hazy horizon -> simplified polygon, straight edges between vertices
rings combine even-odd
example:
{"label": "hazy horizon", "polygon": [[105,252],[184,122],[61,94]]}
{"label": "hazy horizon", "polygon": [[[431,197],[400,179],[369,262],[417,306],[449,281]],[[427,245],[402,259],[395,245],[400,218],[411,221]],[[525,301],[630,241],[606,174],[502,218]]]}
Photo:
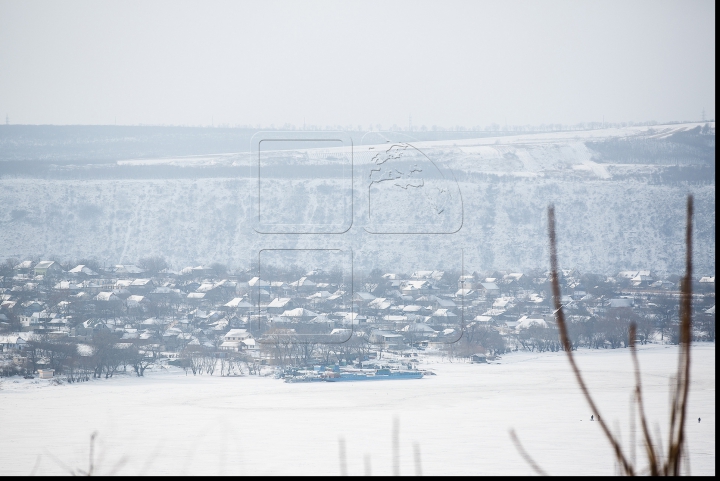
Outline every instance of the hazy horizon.
{"label": "hazy horizon", "polygon": [[210,2],[0,2],[0,122],[15,124],[95,125],[178,125],[315,126],[351,126],[355,129],[416,125],[462,126],[563,124],[695,120],[715,118],[715,3],[710,1],[662,2],[395,2],[389,4],[373,2]]}

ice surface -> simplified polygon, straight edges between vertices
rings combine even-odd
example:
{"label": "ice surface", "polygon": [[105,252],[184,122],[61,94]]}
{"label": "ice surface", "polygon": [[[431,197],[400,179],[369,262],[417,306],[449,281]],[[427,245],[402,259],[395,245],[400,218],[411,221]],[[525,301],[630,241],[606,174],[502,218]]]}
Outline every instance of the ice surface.
{"label": "ice surface", "polygon": [[[526,449],[548,473],[559,475],[614,475],[614,457],[596,422],[590,422],[591,413],[575,384],[564,353],[517,352],[489,364],[439,361],[420,366],[438,373],[419,380],[388,381],[380,383],[286,383],[272,378],[187,376],[180,370],[146,372],[147,378],[124,377],[56,387],[48,381],[4,380],[0,392],[0,471],[1,475],[68,473],[67,469],[87,468],[90,434],[98,431],[97,456],[98,473],[109,473],[124,459],[118,474],[256,474],[339,475],[339,438],[345,439],[349,474],[364,474],[364,456],[369,455],[373,474],[392,474],[392,427],[394,417],[399,421],[401,474],[414,474],[413,445],[419,444],[423,474],[448,475],[522,475],[533,474],[514,447],[507,432],[514,428]],[[692,382],[686,430],[692,475],[715,475],[715,344],[698,344],[692,348]],[[576,356],[601,408],[601,414],[627,446],[631,438],[629,407],[633,380],[629,350],[579,350]],[[667,434],[669,377],[676,369],[679,350],[675,346],[650,345],[639,347],[647,411],[652,430]],[[643,457],[639,428],[636,435],[638,460]]]}

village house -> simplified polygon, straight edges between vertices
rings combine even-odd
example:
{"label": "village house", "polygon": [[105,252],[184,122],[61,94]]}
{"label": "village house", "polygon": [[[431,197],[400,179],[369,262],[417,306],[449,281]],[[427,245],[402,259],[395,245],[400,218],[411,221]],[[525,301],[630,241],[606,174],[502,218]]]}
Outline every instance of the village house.
{"label": "village house", "polygon": [[9,351],[22,351],[28,342],[18,334],[10,334],[8,335],[0,335],[0,351],[6,352]]}
{"label": "village house", "polygon": [[498,286],[495,282],[481,282],[478,288],[482,294],[488,297],[495,297],[500,295],[500,290]]}
{"label": "village house", "polygon": [[487,358],[485,354],[477,353],[476,354],[472,354],[470,358],[472,364],[473,363],[487,363]]}
{"label": "village house", "polygon": [[115,265],[111,270],[117,275],[136,275],[141,274],[145,271],[134,265]]}
{"label": "village house", "polygon": [[388,347],[401,345],[403,340],[403,335],[392,331],[378,330],[373,330],[370,335],[370,342],[384,344]]}
{"label": "village house", "polygon": [[73,274],[79,276],[97,276],[98,274],[90,268],[84,265],[79,265],[74,268],[68,271],[69,274]]}
{"label": "village house", "polygon": [[292,302],[291,298],[275,298],[267,305],[266,310],[268,314],[279,314],[294,307],[294,303]]}
{"label": "village house", "polygon": [[223,336],[223,341],[220,347],[221,350],[237,352],[248,349],[255,349],[255,341],[247,330],[248,329],[232,329]]}
{"label": "village house", "polygon": [[307,277],[302,277],[299,279],[289,284],[292,289],[298,292],[309,292],[315,289],[316,283],[311,280]]}
{"label": "village house", "polygon": [[96,295],[95,299],[102,302],[119,302],[122,300],[113,292],[101,292]]}
{"label": "village house", "polygon": [[132,294],[139,295],[145,295],[150,293],[155,287],[154,282],[149,278],[139,278],[132,281],[128,288]]}
{"label": "village house", "polygon": [[232,329],[226,333],[222,338],[226,341],[241,341],[252,337],[250,333],[245,329]]}
{"label": "village house", "polygon": [[230,309],[234,309],[240,313],[246,313],[252,310],[254,306],[243,298],[237,297],[226,303],[222,306]]}
{"label": "village house", "polygon": [[360,305],[366,305],[377,297],[367,292],[357,292],[353,294],[352,300]]}
{"label": "village house", "polygon": [[21,262],[15,266],[12,268],[20,273],[22,273],[29,274],[33,266],[33,261],[29,260],[25,261]]}
{"label": "village house", "polygon": [[57,262],[53,261],[42,261],[35,265],[34,270],[34,274],[37,276],[41,275],[45,276],[51,274],[58,274],[63,272],[62,268],[61,268]]}
{"label": "village house", "polygon": [[128,309],[140,309],[145,308],[149,306],[150,302],[145,296],[139,295],[130,295],[125,301]]}
{"label": "village house", "polygon": [[428,292],[432,287],[432,286],[428,280],[417,280],[415,281],[405,281],[401,286],[400,290],[403,295],[415,295],[424,294]]}

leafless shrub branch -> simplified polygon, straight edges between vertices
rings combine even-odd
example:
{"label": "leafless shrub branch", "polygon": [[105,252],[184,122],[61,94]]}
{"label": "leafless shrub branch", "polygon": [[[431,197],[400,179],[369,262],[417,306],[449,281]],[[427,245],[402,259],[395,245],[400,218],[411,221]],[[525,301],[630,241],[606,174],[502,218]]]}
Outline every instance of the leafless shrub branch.
{"label": "leafless shrub branch", "polygon": [[511,438],[521,456],[532,469],[539,475],[544,476],[548,476],[548,473],[543,470],[527,452],[522,445],[514,430],[511,430],[510,433]]}
{"label": "leafless shrub branch", "polygon": [[584,396],[591,409],[595,413],[603,431],[613,448],[617,460],[626,475],[634,475],[634,470],[631,464],[622,451],[621,446],[606,424],[591,394],[575,361],[572,351],[561,301],[561,295],[558,274],[554,205],[548,208],[548,224],[550,243],[551,267],[551,281],[556,320],[562,345],[566,353],[573,372]]}
{"label": "leafless shrub branch", "polygon": [[348,476],[347,465],[347,461],[345,441],[341,436],[339,439],[339,452],[340,472],[341,476]]}
{"label": "leafless shrub branch", "polygon": [[415,474],[417,476],[422,476],[422,472],[421,457],[420,447],[418,443],[414,443],[413,447],[414,449]]}
{"label": "leafless shrub branch", "polygon": [[673,399],[670,424],[670,436],[667,460],[663,468],[663,475],[679,475],[685,439],[684,431],[690,378],[690,349],[692,329],[691,321],[692,281],[692,221],[694,208],[693,197],[689,195],[687,203],[686,244],[686,273],[681,284],[680,313],[681,324],[680,329],[680,355],[677,379],[677,386]]}
{"label": "leafless shrub branch", "polygon": [[[644,407],[640,369],[635,342],[638,327],[632,322],[629,329],[629,343],[635,375],[634,401],[637,403],[646,451],[648,467],[640,472],[655,475],[680,475],[681,463],[686,450],[685,427],[690,380],[690,348],[692,328],[691,311],[692,289],[692,223],[694,207],[692,194],[687,199],[686,239],[686,272],[681,285],[680,312],[680,348],[678,369],[672,390],[671,405],[670,430],[667,455],[664,463],[661,458],[662,442],[659,434],[655,435],[656,443],[651,436]],[[555,315],[561,342],[577,382],[584,396],[601,427],[605,436],[613,447],[617,465],[625,475],[639,474],[636,469],[634,460],[629,460],[623,451],[619,438],[612,433],[604,421],[575,361],[563,309],[558,273],[557,244],[554,205],[548,207],[548,227],[551,263],[551,282]],[[511,437],[521,455],[535,471],[541,474],[546,474],[523,448],[514,431],[510,432]]]}
{"label": "leafless shrub branch", "polygon": [[396,416],[393,421],[392,442],[393,468],[393,476],[400,476],[399,453],[399,421]]}

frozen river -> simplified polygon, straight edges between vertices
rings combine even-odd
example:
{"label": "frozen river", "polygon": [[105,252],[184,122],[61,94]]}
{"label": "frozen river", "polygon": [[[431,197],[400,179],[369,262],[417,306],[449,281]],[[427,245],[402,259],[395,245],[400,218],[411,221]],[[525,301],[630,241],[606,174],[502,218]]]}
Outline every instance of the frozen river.
{"label": "frozen river", "polygon": [[[392,442],[393,420],[399,424],[399,461],[401,474],[415,474],[417,451],[422,474],[487,475],[533,474],[512,443],[508,431],[514,428],[526,449],[547,472],[558,475],[606,475],[615,473],[613,454],[597,422],[590,422],[591,413],[574,381],[564,353],[517,353],[506,355],[495,364],[427,361],[420,366],[438,373],[421,379],[379,382],[288,384],[272,378],[188,376],[181,370],[148,371],[146,378],[124,377],[70,385],[50,385],[49,381],[4,379],[0,388],[0,475],[57,474],[87,468],[90,434],[97,432],[96,465],[97,474],[260,474],[333,475],[341,473],[339,450],[343,438],[349,474],[393,474]],[[687,431],[691,475],[715,475],[715,344],[694,345]],[[580,351],[576,355],[605,418],[628,447],[632,438],[630,406],[633,378],[629,349]],[[661,432],[666,446],[670,376],[677,368],[678,347],[652,345],[639,347],[648,416],[654,432]],[[637,428],[637,458],[642,458],[641,436]]]}

